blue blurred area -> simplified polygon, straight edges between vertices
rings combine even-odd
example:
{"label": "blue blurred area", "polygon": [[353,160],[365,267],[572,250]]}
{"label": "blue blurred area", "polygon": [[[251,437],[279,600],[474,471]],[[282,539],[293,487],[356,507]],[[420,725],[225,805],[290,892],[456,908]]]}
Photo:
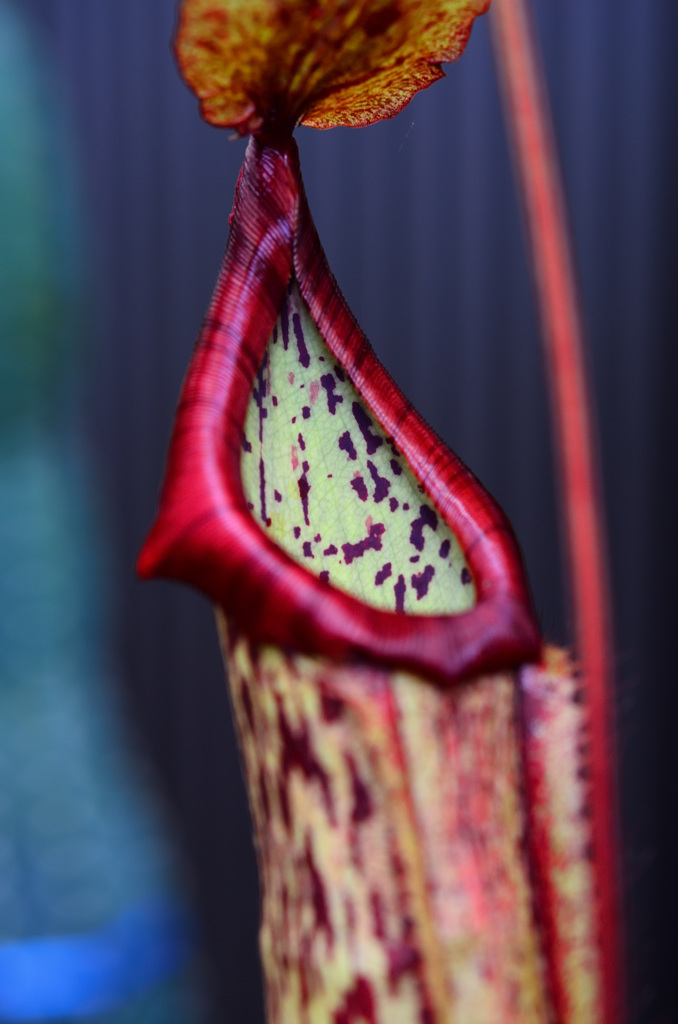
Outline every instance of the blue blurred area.
{"label": "blue blurred area", "polygon": [[85,224],[80,199],[75,153],[50,62],[22,19],[19,5],[0,3],[0,525],[0,1021],[95,1020],[192,1024],[200,1019],[194,978],[196,955],[190,914],[180,889],[180,865],[148,767],[133,749],[114,688],[109,555],[96,508],[97,501],[78,409],[78,384],[86,306]]}
{"label": "blue blurred area", "polygon": [[[90,308],[83,430],[104,485],[123,609],[112,630],[129,699],[181,824],[195,874],[201,925],[220,997],[214,1020],[254,1023],[262,1020],[256,946],[258,903],[249,824],[211,612],[206,602],[176,585],[136,582],[133,563],[154,514],[174,405],[227,239],[227,220],[245,145],[200,122],[196,102],[179,80],[170,49],[177,5],[169,0],[17,0],[15,7],[34,16],[59,71],[83,159],[83,199],[89,240]],[[678,63],[675,58],[678,6],[659,0],[534,0],[573,227],[599,414],[601,469],[607,504],[616,624],[631,1024],[674,1024],[678,939],[678,817],[675,813],[678,703],[673,639],[678,611],[678,538],[673,515],[678,487],[678,405],[674,395],[678,368],[678,188]],[[309,201],[332,269],[379,355],[421,411],[506,508],[520,538],[546,636],[563,642],[571,633],[558,536],[558,506],[546,393],[531,284],[485,19],[479,19],[465,54],[443,81],[416,98],[397,118],[361,131],[298,132]]]}
{"label": "blue blurred area", "polygon": [[0,947],[0,1020],[32,1021],[47,1019],[80,1019],[111,1010],[120,1012],[120,1007],[143,995],[182,969],[191,953],[187,916],[168,900],[164,903],[158,901],[137,904],[120,914],[98,932],[3,943]]}

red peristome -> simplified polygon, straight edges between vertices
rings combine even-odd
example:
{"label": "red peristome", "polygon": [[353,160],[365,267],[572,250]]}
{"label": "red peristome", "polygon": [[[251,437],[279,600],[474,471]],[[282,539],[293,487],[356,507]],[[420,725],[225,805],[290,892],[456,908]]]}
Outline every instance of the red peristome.
{"label": "red peristome", "polygon": [[[158,517],[142,551],[138,566],[140,575],[172,577],[194,585],[214,600],[253,641],[270,642],[337,659],[360,657],[416,671],[445,684],[481,672],[512,667],[538,658],[540,642],[518,549],[506,517],[473,476],[418,415],[378,361],[347,306],[328,267],[311,218],[301,181],[296,144],[291,140],[279,149],[251,140],[238,186],[230,238],[218,283],[186,379],[177,412]],[[322,337],[374,414],[409,463],[414,474],[458,538],[476,583],[477,605],[468,612],[447,616],[409,616],[378,610],[322,581],[292,560],[263,533],[248,511],[240,475],[240,442],[255,375],[293,273]]]}

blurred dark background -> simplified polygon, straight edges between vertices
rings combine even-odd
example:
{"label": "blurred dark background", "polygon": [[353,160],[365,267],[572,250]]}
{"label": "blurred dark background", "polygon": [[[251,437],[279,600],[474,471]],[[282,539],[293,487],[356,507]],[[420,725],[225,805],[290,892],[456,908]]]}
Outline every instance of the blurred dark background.
{"label": "blurred dark background", "polygon": [[[117,644],[128,708],[175,812],[177,834],[188,855],[211,980],[214,1024],[258,1024],[263,1018],[256,948],[257,892],[248,816],[211,611],[205,600],[175,585],[137,582],[133,563],[154,513],[173,410],[187,361],[219,267],[243,144],[201,122],[194,99],[178,78],[170,48],[176,9],[172,0],[17,0],[32,19],[56,68],[80,154],[88,232],[90,279],[84,421],[95,475],[105,495],[118,572]],[[571,0],[567,4],[537,0],[536,9],[578,259],[598,410],[615,611],[624,866],[631,1024],[670,1024],[678,1019],[674,977],[678,955],[677,713],[675,655],[678,555],[674,520],[677,471],[676,239],[678,231],[677,61],[678,8],[661,0]],[[545,634],[562,643],[571,637],[558,539],[559,521],[545,383],[531,285],[485,18],[479,20],[466,53],[445,80],[419,96],[394,120],[358,131],[298,132],[306,185],[320,235],[338,281],[381,359],[428,420],[504,505],[521,540]]]}

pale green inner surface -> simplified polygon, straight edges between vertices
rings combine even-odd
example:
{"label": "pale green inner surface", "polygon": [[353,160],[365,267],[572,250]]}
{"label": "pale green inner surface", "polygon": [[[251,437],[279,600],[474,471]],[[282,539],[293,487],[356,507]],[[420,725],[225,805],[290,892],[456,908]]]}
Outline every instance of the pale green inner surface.
{"label": "pale green inner surface", "polygon": [[476,602],[475,586],[458,542],[416,479],[406,461],[367,408],[322,339],[298,291],[296,282],[292,282],[260,365],[247,413],[242,446],[241,470],[244,491],[253,516],[267,534],[301,566],[377,609],[425,614],[449,614],[469,610]]}

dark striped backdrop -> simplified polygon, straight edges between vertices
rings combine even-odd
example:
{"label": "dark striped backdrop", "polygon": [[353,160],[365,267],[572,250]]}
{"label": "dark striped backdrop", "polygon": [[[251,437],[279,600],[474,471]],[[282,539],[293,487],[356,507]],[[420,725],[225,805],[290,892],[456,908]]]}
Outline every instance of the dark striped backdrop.
{"label": "dark striped backdrop", "polygon": [[[114,624],[129,703],[170,798],[193,872],[216,1021],[253,1024],[262,1019],[256,960],[256,885],[247,814],[210,609],[203,600],[172,585],[136,583],[133,562],[153,514],[174,402],[226,241],[228,212],[245,144],[200,123],[194,101],[178,78],[169,49],[174,19],[173,0],[17,0],[41,25],[59,72],[81,152],[92,270],[85,419],[94,465],[104,489],[119,571],[119,615]],[[672,985],[676,962],[678,729],[675,662],[677,548],[673,512],[677,473],[675,244],[678,222],[676,7],[661,0],[570,0],[568,4],[538,0],[537,11],[574,230],[596,385],[615,598],[626,886],[633,1024],[668,1024],[678,1019]],[[333,270],[376,350],[409,396],[505,506],[522,542],[545,631],[559,641],[569,636],[558,543],[558,522],[546,398],[530,283],[486,26],[481,19],[465,55],[441,84],[417,97],[397,119],[362,131],[298,132],[310,203]]]}

